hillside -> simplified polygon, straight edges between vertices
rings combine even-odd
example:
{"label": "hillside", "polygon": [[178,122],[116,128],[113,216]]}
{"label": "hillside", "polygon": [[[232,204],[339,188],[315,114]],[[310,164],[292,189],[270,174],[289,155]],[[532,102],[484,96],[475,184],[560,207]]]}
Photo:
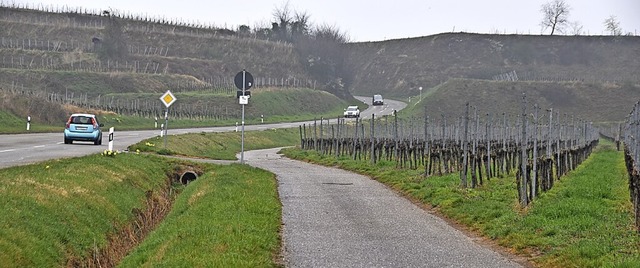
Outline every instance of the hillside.
{"label": "hillside", "polygon": [[550,36],[447,33],[432,36],[376,42],[354,43],[349,45],[351,63],[357,74],[352,90],[353,94],[363,94],[368,95],[378,93],[393,97],[403,97],[419,95],[419,87],[425,89],[433,87],[453,78],[465,78],[489,80],[517,78],[518,81],[570,81],[574,80],[601,83],[606,82],[640,81],[636,71],[640,69],[640,36]]}
{"label": "hillside", "polygon": [[[280,113],[266,116],[292,116],[291,109],[304,110],[310,97],[326,106],[307,109],[309,113],[326,114],[344,106],[335,96],[318,93],[297,93],[290,89],[322,89],[303,70],[296,52],[291,44],[231,36],[215,29],[205,29],[133,19],[78,13],[54,13],[34,10],[0,7],[0,95],[5,96],[5,102],[0,108],[22,118],[31,114],[36,122],[59,124],[66,117],[63,107],[70,114],[68,105],[96,109],[105,109],[128,115],[155,116],[164,108],[157,98],[168,89],[181,97],[172,108],[172,113],[226,119],[239,115],[233,76],[244,68],[253,74],[254,82],[252,90],[259,99],[272,91],[279,91],[288,97],[294,96],[300,99],[281,109],[264,108],[259,104],[248,106],[247,116],[252,117],[276,111]],[[119,40],[124,49],[120,55],[106,55],[108,38]],[[52,102],[54,107],[39,105],[51,109],[50,114],[30,103]],[[21,101],[31,105],[12,105]],[[270,101],[279,101],[277,97],[271,97]]]}
{"label": "hillside", "polygon": [[428,116],[439,119],[442,113],[451,118],[456,118],[463,115],[466,101],[477,108],[483,118],[488,114],[501,117],[503,113],[510,116],[522,114],[522,95],[526,92],[527,107],[528,113],[533,113],[532,107],[535,103],[541,108],[540,113],[545,113],[546,109],[553,108],[554,113],[559,112],[562,120],[571,120],[572,115],[575,119],[587,120],[596,123],[607,123],[623,121],[633,106],[640,98],[640,83],[604,84],[575,81],[571,82],[526,82],[492,81],[469,79],[452,79],[425,93],[426,97],[408,112],[422,117],[426,106]]}
{"label": "hillside", "polygon": [[[400,99],[420,95],[420,86],[427,97],[422,103],[433,105],[433,110],[444,111],[468,101],[479,107],[503,110],[513,109],[524,91],[542,107],[549,107],[590,120],[620,121],[639,97],[640,77],[636,74],[640,67],[640,36],[550,36],[447,33],[416,38],[345,44],[349,69],[340,75],[344,80],[335,82],[350,88],[347,95],[330,90],[311,78],[304,64],[314,65],[312,58],[305,64],[295,44],[271,41],[237,32],[164,22],[149,21],[143,18],[127,18],[77,13],[57,13],[1,7],[0,15],[0,93],[38,96],[40,101],[69,102],[81,107],[90,106],[114,107],[117,112],[138,109],[143,98],[155,101],[158,95],[168,90],[178,93],[195,94],[199,98],[182,98],[176,108],[187,114],[197,107],[204,107],[202,100],[218,104],[222,99],[233,100],[234,93],[233,76],[242,69],[250,71],[255,78],[253,91],[275,91],[290,88],[307,88],[329,91],[348,101],[355,95],[382,94],[385,98]],[[109,39],[117,40],[124,49],[117,57],[104,57]],[[162,108],[160,103],[142,105],[155,111]],[[304,103],[300,100],[289,100],[297,104]],[[50,114],[62,114],[57,110]]]}
{"label": "hillside", "polygon": [[[177,74],[188,75],[205,80],[222,77],[231,77],[244,68],[253,72],[264,78],[280,79],[295,78],[301,80],[307,78],[300,67],[292,45],[249,38],[241,38],[223,35],[206,29],[178,29],[174,26],[155,23],[92,15],[47,13],[39,11],[2,8],[0,14],[1,43],[3,62],[3,68],[32,69],[36,68],[55,69],[81,69],[81,64],[86,69],[92,71],[129,71],[159,74]],[[100,59],[100,50],[105,44],[107,36],[112,35],[110,25],[118,25],[119,34],[117,38],[123,44],[125,56],[118,59]]]}

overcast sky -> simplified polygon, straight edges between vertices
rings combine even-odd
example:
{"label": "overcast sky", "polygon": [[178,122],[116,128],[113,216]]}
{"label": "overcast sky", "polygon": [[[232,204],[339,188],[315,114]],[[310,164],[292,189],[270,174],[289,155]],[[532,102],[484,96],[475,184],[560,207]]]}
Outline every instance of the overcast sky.
{"label": "overcast sky", "polygon": [[[246,25],[252,27],[269,25],[273,18],[273,10],[284,7],[287,2],[290,10],[308,14],[313,25],[327,24],[334,27],[347,34],[352,42],[377,41],[402,38],[426,36],[446,32],[459,31],[478,33],[534,34],[549,33],[548,29],[543,33],[540,23],[542,19],[541,6],[551,0],[379,0],[214,0],[38,0],[0,0],[5,5],[13,3],[20,4],[54,6],[83,7],[93,10],[113,9],[122,12],[160,18],[175,19],[202,24],[235,29],[240,25]],[[564,0],[570,7],[569,20],[582,26],[584,35],[608,35],[603,21],[613,15],[618,19],[624,34],[631,32],[635,35],[640,35],[640,0]]]}

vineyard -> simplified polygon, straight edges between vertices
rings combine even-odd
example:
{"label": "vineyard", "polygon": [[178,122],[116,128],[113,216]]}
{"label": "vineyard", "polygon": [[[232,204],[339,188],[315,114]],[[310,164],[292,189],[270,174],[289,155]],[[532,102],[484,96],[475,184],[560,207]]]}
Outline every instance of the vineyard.
{"label": "vineyard", "polygon": [[478,109],[467,104],[464,108],[466,114],[459,118],[448,118],[444,115],[440,118],[429,118],[426,114],[421,118],[400,119],[397,112],[392,115],[376,119],[374,115],[370,120],[359,119],[351,120],[339,118],[335,124],[330,124],[329,120],[321,119],[313,124],[300,126],[301,148],[308,150],[316,150],[326,155],[330,155],[375,163],[379,161],[393,161],[398,169],[422,169],[425,177],[450,173],[459,173],[461,188],[474,187],[490,182],[492,178],[515,175],[518,185],[518,194],[521,207],[526,206],[542,192],[551,189],[554,182],[575,168],[587,158],[598,143],[599,134],[589,121],[573,118],[559,118],[559,114],[550,109],[544,112],[535,104],[529,113],[526,99],[523,95],[522,113],[516,116],[510,116],[515,120],[507,120],[506,114],[480,116]]}
{"label": "vineyard", "polygon": [[640,166],[639,162],[640,158],[640,101],[634,105],[634,106],[625,123],[623,140],[624,144],[625,157],[625,161],[629,177],[629,181],[630,199],[633,204],[635,212],[635,221],[639,231],[640,231]]}
{"label": "vineyard", "polygon": [[[297,66],[296,53],[290,44],[262,40],[245,36],[234,36],[226,29],[208,25],[198,25],[174,19],[148,17],[114,10],[90,10],[65,6],[32,5],[0,1],[0,26],[4,29],[0,35],[0,93],[17,98],[32,98],[60,105],[70,105],[83,109],[117,113],[121,115],[153,118],[163,113],[163,105],[156,99],[168,89],[177,94],[184,93],[180,100],[168,113],[175,118],[224,120],[239,117],[234,105],[236,92],[233,76],[244,68],[254,73],[253,92],[292,89],[316,89],[321,87]],[[125,50],[122,57],[104,57],[109,27],[115,23],[122,26],[121,35]],[[260,116],[259,112],[249,110],[249,116]],[[28,115],[19,113],[20,118]]]}

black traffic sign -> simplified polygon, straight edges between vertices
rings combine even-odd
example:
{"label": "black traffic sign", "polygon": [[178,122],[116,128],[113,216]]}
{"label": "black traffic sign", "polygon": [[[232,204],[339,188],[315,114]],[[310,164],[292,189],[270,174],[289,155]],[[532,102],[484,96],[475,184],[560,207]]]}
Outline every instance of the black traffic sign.
{"label": "black traffic sign", "polygon": [[[248,72],[244,70],[238,73],[237,73],[235,77],[234,76],[234,81],[237,88],[241,90],[246,90],[250,89],[253,84],[253,76]],[[244,81],[244,89],[243,86],[243,79]]]}

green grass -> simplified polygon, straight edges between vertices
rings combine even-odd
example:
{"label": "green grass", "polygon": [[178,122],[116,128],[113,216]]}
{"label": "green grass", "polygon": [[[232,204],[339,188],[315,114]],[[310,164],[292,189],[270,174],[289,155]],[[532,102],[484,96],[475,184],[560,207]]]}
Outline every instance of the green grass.
{"label": "green grass", "polygon": [[135,211],[145,210],[147,193],[167,190],[170,175],[188,164],[203,172],[201,176],[187,186],[172,185],[171,190],[179,194],[167,218],[120,265],[124,267],[153,266],[182,267],[277,267],[280,246],[279,233],[281,213],[274,174],[244,165],[221,166],[187,163],[149,155],[129,153],[110,157],[97,154],[84,157],[50,161],[19,167],[0,169],[0,201],[3,205],[0,209],[0,267],[53,267],[67,266],[70,260],[80,261],[91,256],[95,251],[109,248],[108,240],[133,223]]}
{"label": "green grass", "polygon": [[68,258],[84,258],[96,247],[103,247],[107,242],[107,235],[115,233],[132,218],[132,208],[144,208],[146,191],[158,191],[167,187],[167,175],[170,165],[155,157],[131,154],[120,154],[115,157],[107,157],[99,155],[77,158],[49,161],[31,165],[4,169],[0,169],[0,204],[0,254],[0,267],[40,267],[63,266]]}
{"label": "green grass", "polygon": [[493,236],[502,233],[500,240],[504,245],[515,248],[531,248],[544,254],[536,261],[545,266],[573,267],[640,267],[640,239],[633,227],[632,209],[629,201],[628,178],[624,164],[623,154],[614,150],[612,143],[607,142],[590,158],[553,188],[550,192],[543,194],[539,200],[535,202],[524,217],[518,217],[514,221],[503,221],[498,225],[487,225],[486,232]]}
{"label": "green grass", "polygon": [[[167,136],[167,148],[164,147],[164,138],[156,137],[142,141],[129,147],[129,151],[153,152],[161,154],[172,154],[202,157],[213,159],[232,160],[236,160],[236,154],[241,151],[241,132],[208,133],[202,132],[182,135],[171,135]],[[272,129],[261,131],[245,131],[245,151],[278,147],[293,146],[300,143],[299,130],[296,128],[288,129]]]}
{"label": "green grass", "polygon": [[[245,124],[292,122],[325,118],[337,118],[342,116],[343,109],[349,105],[348,101],[342,100],[324,91],[301,88],[287,88],[283,89],[260,89],[253,93],[249,103],[245,108]],[[193,110],[206,109],[221,116],[219,118],[199,119],[177,118],[170,117],[168,123],[169,129],[199,127],[232,126],[242,121],[242,107],[234,96],[224,96],[218,93],[202,91],[191,91],[193,92],[175,93],[177,100],[171,109],[188,106]],[[98,116],[105,129],[113,127],[117,130],[139,130],[156,128],[155,117],[130,116],[111,113],[102,113]],[[20,119],[20,117],[0,109],[0,133],[26,133],[26,119]],[[103,100],[113,98],[126,102],[138,101],[140,103],[146,103],[150,100],[160,103],[158,99],[161,94],[151,93],[111,93],[102,97]],[[56,123],[47,124],[37,122],[34,115],[31,132],[62,132],[67,118],[58,118]],[[157,125],[158,129],[164,122],[163,114],[158,116]]]}
{"label": "green grass", "polygon": [[276,189],[277,185],[274,175],[266,171],[242,165],[235,164],[228,166],[218,166],[189,185],[179,196],[171,212],[160,226],[133,252],[118,266],[123,267],[276,267],[274,260],[279,248],[279,232],[281,211]]}
{"label": "green grass", "polygon": [[26,118],[23,119],[16,116],[5,111],[0,110],[0,133],[5,134],[25,133],[34,132],[43,132],[62,131],[63,127],[62,123],[59,127],[48,125],[43,125],[35,122],[31,122],[30,131],[26,131]]}
{"label": "green grass", "polygon": [[323,157],[312,151],[303,151],[293,148],[283,150],[287,156],[321,164],[339,167],[368,175],[405,194],[411,198],[432,206],[443,215],[466,226],[529,258],[541,267],[640,267],[640,238],[634,230],[632,209],[629,200],[628,183],[622,152],[617,152],[610,142],[602,142],[595,153],[576,170],[556,183],[551,191],[542,194],[525,211],[518,208],[515,177],[493,178],[477,189],[460,189],[458,174],[425,178],[417,171],[396,169],[393,163],[381,162],[374,165],[345,158]]}

